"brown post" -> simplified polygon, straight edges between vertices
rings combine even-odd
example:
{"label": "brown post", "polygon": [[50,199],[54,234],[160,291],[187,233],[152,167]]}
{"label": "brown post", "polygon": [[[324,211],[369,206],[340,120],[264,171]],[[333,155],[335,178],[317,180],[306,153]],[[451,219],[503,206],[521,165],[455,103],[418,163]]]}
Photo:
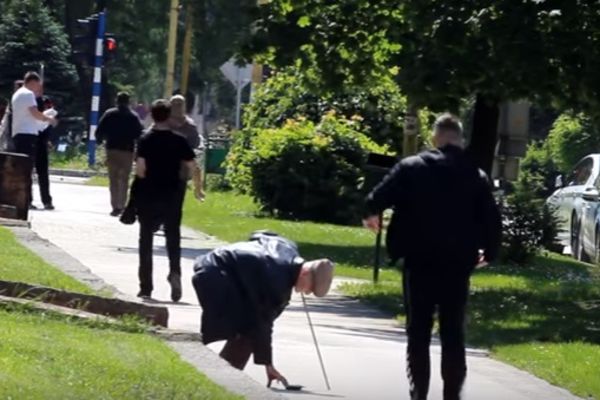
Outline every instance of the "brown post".
{"label": "brown post", "polygon": [[30,201],[30,190],[32,183],[32,163],[29,157],[20,154],[6,153],[0,153],[0,218],[14,218],[27,221]]}

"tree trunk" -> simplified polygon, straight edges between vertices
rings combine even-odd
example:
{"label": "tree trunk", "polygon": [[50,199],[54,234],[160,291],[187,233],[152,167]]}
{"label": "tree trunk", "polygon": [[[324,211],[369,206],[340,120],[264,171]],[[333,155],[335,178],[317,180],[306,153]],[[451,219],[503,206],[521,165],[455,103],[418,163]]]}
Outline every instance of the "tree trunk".
{"label": "tree trunk", "polygon": [[479,168],[491,175],[498,137],[499,104],[498,100],[494,99],[485,98],[481,95],[477,95],[476,100],[471,140],[467,150]]}

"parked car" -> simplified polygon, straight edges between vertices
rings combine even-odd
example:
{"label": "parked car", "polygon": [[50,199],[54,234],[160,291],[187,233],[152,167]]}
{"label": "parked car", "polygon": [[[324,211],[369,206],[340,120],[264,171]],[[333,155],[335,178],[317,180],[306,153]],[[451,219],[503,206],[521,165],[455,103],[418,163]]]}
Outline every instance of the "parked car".
{"label": "parked car", "polygon": [[585,157],[577,164],[569,175],[564,179],[561,175],[557,179],[557,190],[547,199],[547,203],[556,209],[561,224],[559,240],[566,247],[570,247],[571,253],[576,259],[586,261],[592,260],[600,264],[600,154],[593,154]]}

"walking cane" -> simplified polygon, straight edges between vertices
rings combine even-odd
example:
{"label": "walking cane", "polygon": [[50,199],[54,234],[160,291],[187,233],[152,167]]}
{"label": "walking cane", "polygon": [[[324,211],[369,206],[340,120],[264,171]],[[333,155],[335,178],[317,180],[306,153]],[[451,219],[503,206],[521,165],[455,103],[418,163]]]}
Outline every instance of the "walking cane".
{"label": "walking cane", "polygon": [[327,389],[331,391],[329,380],[326,372],[323,360],[320,350],[315,332],[309,312],[304,294],[302,292],[301,295],[303,304],[307,317],[309,325],[317,353],[322,371],[326,385]]}

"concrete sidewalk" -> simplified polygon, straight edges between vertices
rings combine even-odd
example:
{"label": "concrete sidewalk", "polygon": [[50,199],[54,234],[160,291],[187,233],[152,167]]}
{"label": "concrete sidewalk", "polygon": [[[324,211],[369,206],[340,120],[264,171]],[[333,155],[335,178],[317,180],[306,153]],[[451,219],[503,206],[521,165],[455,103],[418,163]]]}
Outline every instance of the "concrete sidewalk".
{"label": "concrete sidewalk", "polygon": [[[285,392],[286,397],[302,399],[408,399],[408,390],[405,375],[405,337],[403,331],[391,319],[354,301],[334,293],[326,299],[308,299],[332,387],[331,393],[326,390],[300,299],[296,296],[276,324],[274,339],[275,366],[293,383],[304,385],[306,390],[300,393]],[[32,227],[41,236],[59,246],[110,284],[133,297],[138,292],[137,269],[137,226],[125,226],[107,215],[110,211],[108,191],[104,188],[54,183],[52,189],[57,210],[53,212],[37,211],[32,213]],[[552,400],[577,399],[570,394],[528,374],[485,357],[479,352],[471,352],[469,356],[469,375],[466,387],[466,399],[515,400],[538,399]],[[169,301],[169,287],[166,281],[168,266],[164,246],[164,238],[157,237],[155,244],[155,298],[169,307],[171,328],[198,332],[200,312],[190,281],[194,259],[220,243],[216,239],[191,230],[183,229],[183,274],[184,290],[182,303],[172,305]],[[439,376],[440,348],[435,344],[432,348],[432,370],[431,399],[441,399],[441,380]],[[264,368],[251,365],[245,371],[262,385],[266,382]],[[209,346],[216,351],[220,351],[220,344]]]}

